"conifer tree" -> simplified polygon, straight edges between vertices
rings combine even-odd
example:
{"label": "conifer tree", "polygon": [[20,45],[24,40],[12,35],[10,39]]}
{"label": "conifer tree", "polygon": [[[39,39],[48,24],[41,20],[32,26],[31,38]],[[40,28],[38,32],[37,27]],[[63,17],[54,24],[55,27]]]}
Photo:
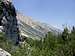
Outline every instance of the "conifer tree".
{"label": "conifer tree", "polygon": [[65,42],[67,40],[69,36],[69,32],[67,27],[66,27],[63,32],[62,34],[62,38]]}
{"label": "conifer tree", "polygon": [[74,34],[75,34],[75,27],[73,26],[71,33]]}

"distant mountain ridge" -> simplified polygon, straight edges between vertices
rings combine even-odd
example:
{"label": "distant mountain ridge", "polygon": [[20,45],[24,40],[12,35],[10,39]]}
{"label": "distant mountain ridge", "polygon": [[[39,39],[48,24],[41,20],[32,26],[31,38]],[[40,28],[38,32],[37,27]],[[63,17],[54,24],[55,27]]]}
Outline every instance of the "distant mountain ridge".
{"label": "distant mountain ridge", "polygon": [[[32,20],[32,18],[28,16],[24,16],[22,13],[18,12],[17,13],[17,18],[19,27],[21,34],[22,35],[26,37],[29,37],[34,39],[37,38],[38,39],[45,36],[47,33],[48,32],[50,31],[51,32],[57,35],[58,34],[62,31],[61,30],[54,27],[45,23],[40,23],[42,22]],[[1,30],[4,28],[0,27],[0,33],[1,31]]]}
{"label": "distant mountain ridge", "polygon": [[27,16],[25,16],[21,13],[17,12],[17,17],[19,25],[20,30],[22,35],[27,36],[25,37],[30,37],[35,38],[42,37],[46,36],[44,35],[48,33],[47,32],[51,31],[52,32],[55,34],[57,34],[61,32],[62,31],[58,29],[48,25],[49,24],[37,22],[33,20],[32,19],[31,17]]}

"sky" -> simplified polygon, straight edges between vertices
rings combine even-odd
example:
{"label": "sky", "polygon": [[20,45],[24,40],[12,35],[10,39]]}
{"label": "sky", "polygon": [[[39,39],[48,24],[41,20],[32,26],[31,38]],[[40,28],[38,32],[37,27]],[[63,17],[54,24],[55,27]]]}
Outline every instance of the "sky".
{"label": "sky", "polygon": [[65,26],[62,25],[66,25],[71,26],[75,25],[75,0],[13,0],[13,3],[16,9],[22,13],[26,16],[29,16],[33,18],[33,20],[39,21],[45,23],[46,23],[53,26],[58,28],[61,29]]}

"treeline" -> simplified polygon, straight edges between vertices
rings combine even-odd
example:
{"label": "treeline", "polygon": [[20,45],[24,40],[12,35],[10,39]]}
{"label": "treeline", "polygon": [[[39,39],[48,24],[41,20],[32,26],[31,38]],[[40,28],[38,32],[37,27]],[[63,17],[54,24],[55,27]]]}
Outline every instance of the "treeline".
{"label": "treeline", "polygon": [[33,49],[31,55],[34,56],[75,56],[75,28],[74,26],[72,30],[70,30],[66,27],[62,33],[62,34],[57,35],[59,36],[55,36],[50,32],[49,31],[45,38],[40,40],[41,41],[33,40],[34,41],[31,40],[27,43],[29,43],[32,48],[33,46]]}
{"label": "treeline", "polygon": [[42,40],[38,41],[40,40],[35,40],[28,38],[25,40],[24,44],[16,46],[12,44],[9,40],[8,41],[3,33],[0,33],[0,48],[1,48],[7,51],[13,55],[11,56],[75,56],[75,28],[74,26],[72,30],[70,30],[66,27],[62,33],[57,36],[56,37],[53,33],[49,32],[48,31],[48,35],[47,33],[46,36],[40,39]]}

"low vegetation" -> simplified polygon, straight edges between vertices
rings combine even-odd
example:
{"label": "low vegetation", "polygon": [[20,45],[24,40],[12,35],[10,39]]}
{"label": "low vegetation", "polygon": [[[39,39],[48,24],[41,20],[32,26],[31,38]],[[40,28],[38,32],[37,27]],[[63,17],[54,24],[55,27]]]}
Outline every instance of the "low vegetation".
{"label": "low vegetation", "polygon": [[69,31],[66,27],[64,30],[61,35],[60,33],[58,36],[54,36],[51,32],[47,32],[49,33],[45,36],[47,37],[45,37],[39,41],[37,40],[35,40],[28,38],[25,40],[24,44],[22,44],[18,46],[13,45],[9,40],[6,40],[6,38],[3,33],[0,33],[0,48],[2,48],[12,54],[12,56],[75,56],[75,27],[73,27],[73,28],[70,33]]}

